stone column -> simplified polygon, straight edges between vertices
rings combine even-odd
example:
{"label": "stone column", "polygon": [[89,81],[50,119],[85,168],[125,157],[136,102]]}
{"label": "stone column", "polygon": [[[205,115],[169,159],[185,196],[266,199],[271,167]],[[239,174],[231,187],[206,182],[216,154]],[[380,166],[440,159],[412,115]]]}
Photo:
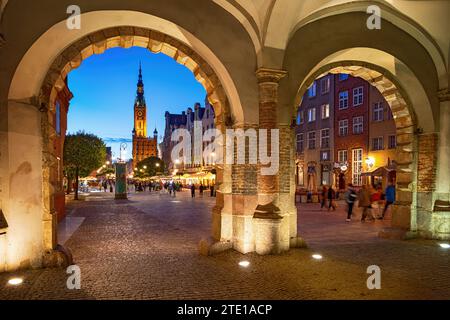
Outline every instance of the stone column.
{"label": "stone column", "polygon": [[[263,166],[259,163],[258,170],[258,203],[253,217],[255,229],[255,249],[258,254],[276,254],[289,249],[289,218],[281,210],[279,194],[280,190],[279,185],[280,171],[272,175],[264,175],[261,170]],[[267,153],[270,152],[272,144],[277,143],[280,147],[280,141],[286,137],[286,131],[283,127],[281,134],[279,131],[279,140],[275,142],[270,132],[273,129],[279,129],[278,124],[278,88],[280,79],[286,75],[286,71],[261,68],[256,73],[258,81],[259,91],[259,129],[267,129]],[[286,154],[284,148],[279,150],[278,159],[282,161],[277,164],[284,166]],[[261,134],[260,132],[259,142],[261,145]]]}
{"label": "stone column", "polygon": [[437,154],[436,187],[433,199],[433,203],[431,225],[432,237],[435,239],[450,240],[450,93],[448,88],[440,91],[438,95],[440,103],[440,123],[438,143]]}
{"label": "stone column", "polygon": [[450,201],[450,94],[449,89],[444,89],[439,93],[440,107],[440,123],[439,138],[438,161],[438,178],[436,182],[436,189],[439,194],[439,200]]}
{"label": "stone column", "polygon": [[9,226],[4,240],[7,244],[2,251],[6,248],[6,252],[0,252],[6,262],[6,270],[15,270],[20,268],[41,267],[45,248],[43,215],[42,150],[41,123],[41,113],[36,105],[29,100],[23,101],[8,101],[6,113],[2,113],[7,119],[6,131],[1,134],[2,141],[0,145],[2,154],[1,159],[3,174],[1,185],[2,192],[1,207]]}

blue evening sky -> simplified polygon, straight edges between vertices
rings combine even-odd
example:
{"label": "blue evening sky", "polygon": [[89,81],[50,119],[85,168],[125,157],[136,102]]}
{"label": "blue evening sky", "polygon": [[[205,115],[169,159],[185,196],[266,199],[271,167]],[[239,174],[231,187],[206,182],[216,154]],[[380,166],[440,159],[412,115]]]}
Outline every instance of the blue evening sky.
{"label": "blue evening sky", "polygon": [[81,130],[95,134],[103,138],[107,146],[112,146],[115,156],[119,156],[119,146],[124,140],[127,144],[127,156],[131,158],[131,132],[133,128],[133,105],[136,94],[136,86],[138,78],[139,61],[141,61],[147,110],[147,134],[152,136],[156,125],[160,139],[164,132],[165,121],[164,112],[179,113],[199,101],[203,107],[206,94],[204,89],[196,80],[191,71],[164,54],[154,54],[145,48],[133,47],[128,49],[118,48],[108,49],[104,54],[94,55],[83,61],[80,67],[74,70],[68,75],[69,87],[74,96],[70,103],[68,118],[68,132],[72,133]]}

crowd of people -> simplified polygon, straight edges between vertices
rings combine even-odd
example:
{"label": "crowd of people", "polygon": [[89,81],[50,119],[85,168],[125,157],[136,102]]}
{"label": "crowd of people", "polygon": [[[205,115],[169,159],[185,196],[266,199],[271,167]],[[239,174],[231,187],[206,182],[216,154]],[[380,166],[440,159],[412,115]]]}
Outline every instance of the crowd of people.
{"label": "crowd of people", "polygon": [[214,185],[210,185],[196,184],[184,185],[178,181],[171,180],[163,182],[164,181],[133,181],[129,180],[128,183],[128,192],[153,192],[168,193],[171,197],[176,197],[176,193],[182,191],[183,189],[187,189],[191,191],[191,197],[195,197],[197,189],[202,197],[205,191],[209,191],[209,197],[215,197],[216,195]]}
{"label": "crowd of people", "polygon": [[[347,217],[346,221],[350,223],[352,216],[355,203],[358,202],[358,207],[362,208],[361,222],[370,221],[375,221],[376,219],[383,220],[389,207],[395,202],[395,185],[391,181],[383,192],[381,185],[373,186],[365,184],[358,190],[353,184],[349,184],[344,196],[345,201],[347,205]],[[320,195],[320,200],[321,210],[324,208],[335,211],[337,207],[336,201],[337,197],[337,193],[332,186],[323,186]]]}

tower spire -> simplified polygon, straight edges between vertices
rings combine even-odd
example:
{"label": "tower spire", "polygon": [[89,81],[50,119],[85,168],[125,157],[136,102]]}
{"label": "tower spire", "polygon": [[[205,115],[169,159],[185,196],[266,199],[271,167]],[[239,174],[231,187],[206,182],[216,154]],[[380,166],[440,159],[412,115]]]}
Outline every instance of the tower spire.
{"label": "tower spire", "polygon": [[136,104],[140,106],[144,106],[146,105],[144,95],[144,85],[142,77],[142,73],[141,60],[139,63],[139,72],[137,86],[137,94],[136,98],[135,103]]}

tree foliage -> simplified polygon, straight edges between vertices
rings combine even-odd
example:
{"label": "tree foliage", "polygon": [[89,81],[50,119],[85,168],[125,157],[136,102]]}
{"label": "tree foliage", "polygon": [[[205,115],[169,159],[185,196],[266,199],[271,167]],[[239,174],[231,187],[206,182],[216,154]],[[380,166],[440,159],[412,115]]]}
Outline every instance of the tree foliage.
{"label": "tree foliage", "polygon": [[93,171],[101,167],[106,157],[106,147],[102,139],[92,134],[81,131],[74,134],[68,134],[65,139],[64,148],[64,170],[69,180],[76,179],[76,183],[75,198],[78,199],[78,178],[88,176]]}
{"label": "tree foliage", "polygon": [[164,172],[165,167],[164,163],[160,158],[151,156],[139,162],[135,168],[137,168],[136,172],[135,170],[135,176],[143,178],[144,177],[148,177],[155,176]]}

